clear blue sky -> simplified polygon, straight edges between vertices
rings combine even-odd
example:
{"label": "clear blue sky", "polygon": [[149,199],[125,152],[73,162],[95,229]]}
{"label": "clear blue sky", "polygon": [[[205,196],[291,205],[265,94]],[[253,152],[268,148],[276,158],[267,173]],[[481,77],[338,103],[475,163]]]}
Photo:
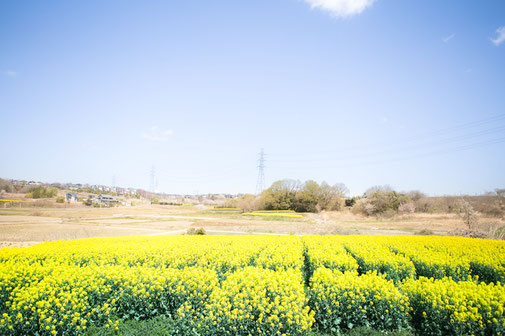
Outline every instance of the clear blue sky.
{"label": "clear blue sky", "polygon": [[0,177],[8,178],[111,185],[114,177],[118,186],[149,188],[151,165],[155,166],[158,190],[172,193],[255,192],[258,152],[263,146],[267,155],[266,184],[284,178],[345,183],[353,196],[373,185],[388,184],[399,190],[419,189],[431,195],[468,193],[473,194],[505,186],[505,27],[505,1],[297,0],[202,1],[0,1]]}

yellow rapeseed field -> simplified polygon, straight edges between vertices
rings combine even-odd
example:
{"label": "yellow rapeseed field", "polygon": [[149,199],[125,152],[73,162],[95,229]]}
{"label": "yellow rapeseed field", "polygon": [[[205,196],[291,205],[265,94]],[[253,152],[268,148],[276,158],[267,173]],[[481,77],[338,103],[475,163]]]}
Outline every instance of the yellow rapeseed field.
{"label": "yellow rapeseed field", "polygon": [[98,238],[49,242],[26,248],[4,248],[0,250],[0,335],[85,335],[92,324],[102,326],[114,332],[121,320],[146,320],[160,315],[172,317],[181,328],[190,328],[202,335],[303,335],[312,330],[335,333],[363,325],[382,331],[412,329],[423,335],[503,335],[505,331],[505,242],[451,237],[355,236],[155,236],[140,237]]}
{"label": "yellow rapeseed field", "polygon": [[259,211],[245,212],[241,215],[250,216],[275,217],[296,218],[303,218],[303,215],[295,213],[295,212],[288,210],[279,210],[271,211],[266,210],[262,211]]}

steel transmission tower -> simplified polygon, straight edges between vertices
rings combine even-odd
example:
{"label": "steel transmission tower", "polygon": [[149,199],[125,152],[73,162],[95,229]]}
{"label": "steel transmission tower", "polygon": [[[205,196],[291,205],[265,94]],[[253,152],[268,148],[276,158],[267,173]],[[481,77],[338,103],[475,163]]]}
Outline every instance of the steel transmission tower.
{"label": "steel transmission tower", "polygon": [[256,188],[256,194],[260,194],[264,189],[265,185],[265,177],[264,173],[265,165],[265,156],[264,149],[262,148],[259,154],[258,165],[258,176]]}
{"label": "steel transmission tower", "polygon": [[152,165],[150,173],[150,191],[154,193],[155,191],[156,186],[155,183],[155,169],[154,165]]}

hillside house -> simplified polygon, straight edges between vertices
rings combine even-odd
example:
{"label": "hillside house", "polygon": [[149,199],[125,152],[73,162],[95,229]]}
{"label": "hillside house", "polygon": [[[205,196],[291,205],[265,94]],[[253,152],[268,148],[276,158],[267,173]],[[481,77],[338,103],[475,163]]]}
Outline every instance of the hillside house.
{"label": "hillside house", "polygon": [[119,201],[112,196],[110,195],[108,195],[102,194],[98,196],[97,201],[102,204],[109,206],[112,204],[118,203]]}
{"label": "hillside house", "polygon": [[77,194],[73,193],[66,193],[65,196],[65,200],[68,202],[72,202],[70,203],[76,202],[78,201],[78,197]]}

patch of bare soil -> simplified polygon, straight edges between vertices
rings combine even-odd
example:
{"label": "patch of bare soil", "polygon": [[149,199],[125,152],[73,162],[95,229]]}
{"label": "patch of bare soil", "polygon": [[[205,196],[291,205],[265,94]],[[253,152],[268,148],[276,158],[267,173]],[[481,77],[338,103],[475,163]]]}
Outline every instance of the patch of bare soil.
{"label": "patch of bare soil", "polygon": [[13,247],[17,248],[22,247],[27,247],[40,243],[39,241],[28,241],[20,242],[4,241],[0,241],[0,248],[7,247]]}

